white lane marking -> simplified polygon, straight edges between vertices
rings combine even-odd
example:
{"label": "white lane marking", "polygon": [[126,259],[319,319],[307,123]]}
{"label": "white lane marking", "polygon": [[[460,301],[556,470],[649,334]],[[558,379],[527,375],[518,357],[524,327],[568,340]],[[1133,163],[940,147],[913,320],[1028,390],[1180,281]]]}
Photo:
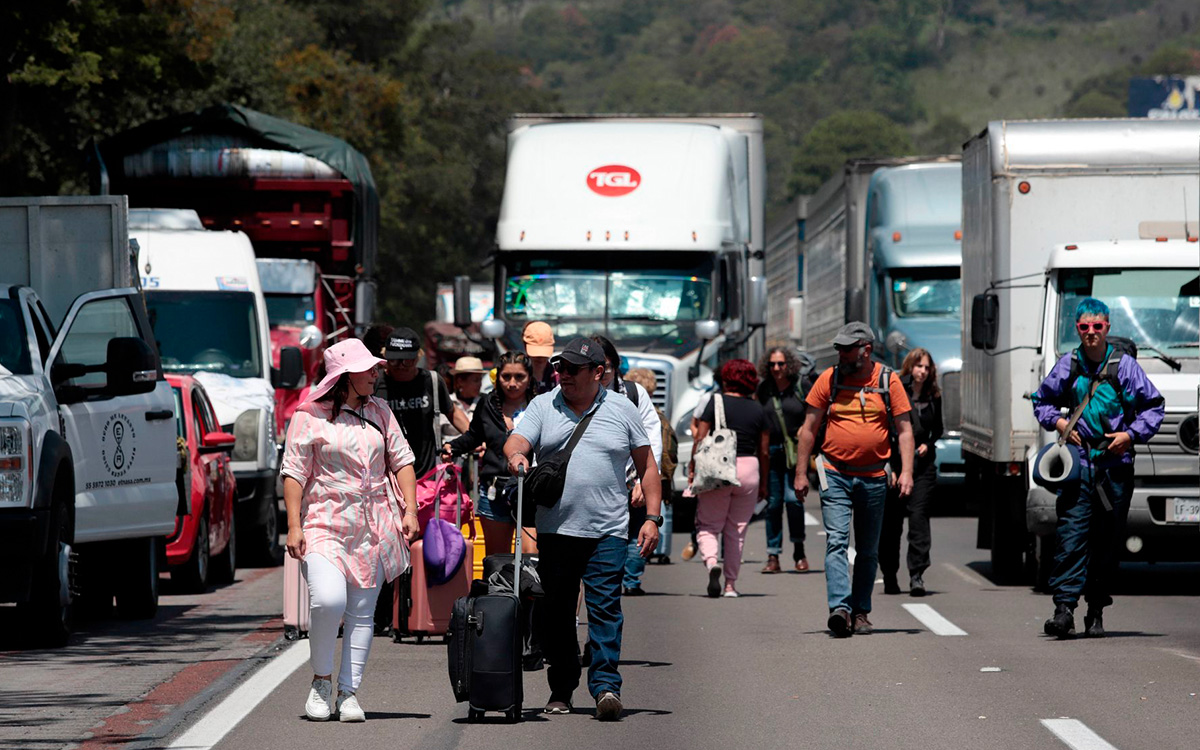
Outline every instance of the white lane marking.
{"label": "white lane marking", "polygon": [[1114,746],[1103,739],[1079,720],[1066,718],[1044,719],[1040,723],[1072,750],[1117,750]]}
{"label": "white lane marking", "polygon": [[310,659],[309,641],[305,639],[296,642],[255,673],[179,737],[169,747],[173,749],[208,750],[216,745],[286,679]]}
{"label": "white lane marking", "polygon": [[1175,656],[1193,661],[1200,662],[1200,657],[1197,656],[1182,650],[1166,648],[1158,649]]}
{"label": "white lane marking", "polygon": [[990,587],[994,585],[969,569],[965,569],[961,567],[944,561],[943,566],[963,580],[974,585]]}
{"label": "white lane marking", "polygon": [[820,521],[810,513],[806,511],[805,514],[805,526],[821,526],[821,521]]}
{"label": "white lane marking", "polygon": [[952,623],[927,604],[902,604],[903,608],[935,634],[941,636],[966,636],[967,632]]}

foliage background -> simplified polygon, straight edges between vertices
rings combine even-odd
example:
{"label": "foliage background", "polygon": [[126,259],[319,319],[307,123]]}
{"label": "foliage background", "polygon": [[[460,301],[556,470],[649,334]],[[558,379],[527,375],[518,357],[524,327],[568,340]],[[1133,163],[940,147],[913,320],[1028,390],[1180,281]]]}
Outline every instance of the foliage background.
{"label": "foliage background", "polygon": [[1200,73],[1200,7],[1190,0],[433,0],[11,0],[0,7],[0,195],[86,192],[84,149],[88,141],[166,115],[223,101],[235,102],[338,135],[368,155],[381,192],[381,315],[384,320],[416,326],[433,315],[433,285],[460,273],[487,276],[479,264],[491,247],[503,176],[504,120],[510,113],[537,111],[652,112],[760,112],[765,118],[771,208],[816,188],[845,157],[956,151],[992,118],[1124,115],[1128,78],[1134,74]]}

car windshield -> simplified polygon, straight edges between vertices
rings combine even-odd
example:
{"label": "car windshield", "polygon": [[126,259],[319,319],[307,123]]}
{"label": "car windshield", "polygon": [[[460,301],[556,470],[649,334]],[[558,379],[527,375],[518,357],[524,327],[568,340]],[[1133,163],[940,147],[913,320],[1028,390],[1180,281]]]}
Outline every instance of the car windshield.
{"label": "car windshield", "polygon": [[1130,338],[1140,347],[1154,347],[1174,357],[1197,357],[1200,344],[1200,276],[1195,269],[1140,269],[1102,270],[1079,269],[1060,272],[1059,283],[1060,302],[1057,329],[1057,350],[1060,355],[1080,345],[1075,318],[1076,305],[1085,297],[1097,297],[1110,308],[1110,334]]}
{"label": "car windshield", "polygon": [[184,292],[146,292],[147,308],[164,369],[170,372],[214,372],[241,378],[262,377],[262,353],[260,345],[254,295],[249,292],[213,292],[188,291]]}
{"label": "car windshield", "polygon": [[308,325],[315,324],[316,310],[313,295],[271,294],[265,294],[269,322],[272,327],[284,325],[302,327]]}
{"label": "car windshield", "polygon": [[28,338],[19,301],[11,299],[2,299],[0,303],[0,375],[23,375],[32,374],[32,364],[28,346]]}
{"label": "car windshield", "polygon": [[961,309],[961,289],[960,268],[903,269],[892,275],[892,286],[893,306],[898,317],[934,316],[959,316]]}

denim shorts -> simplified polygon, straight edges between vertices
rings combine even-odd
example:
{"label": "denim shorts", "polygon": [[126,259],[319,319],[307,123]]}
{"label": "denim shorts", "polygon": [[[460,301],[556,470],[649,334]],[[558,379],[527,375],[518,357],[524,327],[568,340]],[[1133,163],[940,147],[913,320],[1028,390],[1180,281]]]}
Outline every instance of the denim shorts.
{"label": "denim shorts", "polygon": [[515,508],[515,482],[509,478],[499,477],[481,482],[479,497],[476,512],[479,517],[493,521],[513,523]]}

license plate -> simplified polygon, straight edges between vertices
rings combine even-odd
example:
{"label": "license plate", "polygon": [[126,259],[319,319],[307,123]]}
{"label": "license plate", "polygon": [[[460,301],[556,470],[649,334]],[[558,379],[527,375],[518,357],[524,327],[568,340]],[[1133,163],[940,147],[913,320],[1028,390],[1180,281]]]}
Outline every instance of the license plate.
{"label": "license plate", "polygon": [[1200,523],[1200,498],[1172,498],[1173,512],[1171,520],[1177,523]]}

